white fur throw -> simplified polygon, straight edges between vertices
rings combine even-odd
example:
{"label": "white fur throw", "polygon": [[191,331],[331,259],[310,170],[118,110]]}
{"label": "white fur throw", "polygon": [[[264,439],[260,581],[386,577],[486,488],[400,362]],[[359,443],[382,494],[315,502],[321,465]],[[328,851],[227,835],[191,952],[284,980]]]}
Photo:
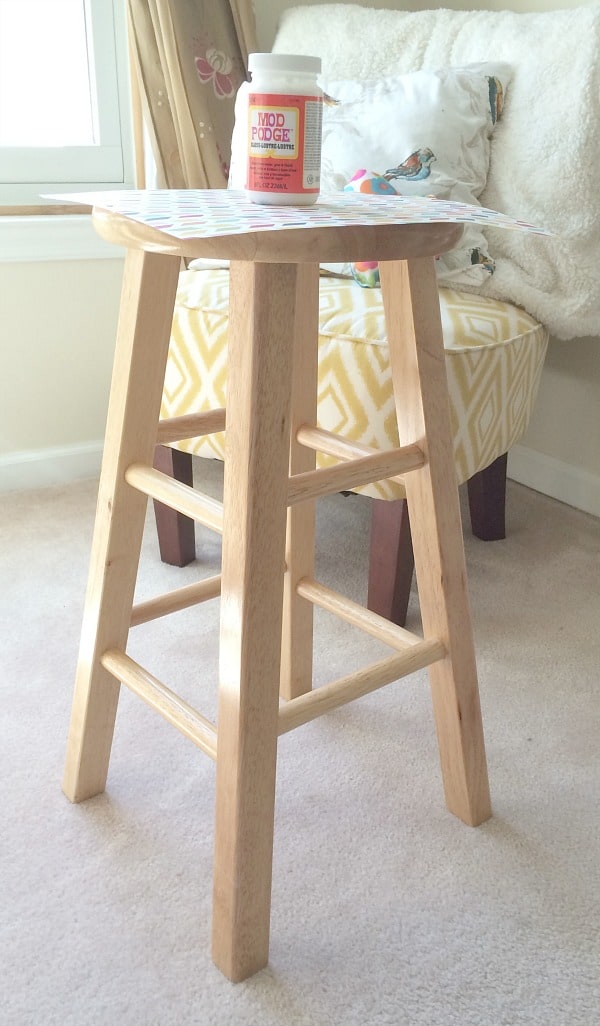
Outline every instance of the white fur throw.
{"label": "white fur throw", "polygon": [[513,78],[508,90],[503,115],[492,137],[491,165],[487,185],[479,200],[483,205],[538,224],[557,234],[553,239],[495,229],[486,232],[496,264],[495,274],[477,292],[521,305],[561,339],[600,334],[600,4],[542,13],[433,10],[410,12],[371,9],[350,4],[310,5],[284,11],[274,50],[322,57],[324,77],[368,80],[381,76],[493,60],[506,61],[513,69]]}

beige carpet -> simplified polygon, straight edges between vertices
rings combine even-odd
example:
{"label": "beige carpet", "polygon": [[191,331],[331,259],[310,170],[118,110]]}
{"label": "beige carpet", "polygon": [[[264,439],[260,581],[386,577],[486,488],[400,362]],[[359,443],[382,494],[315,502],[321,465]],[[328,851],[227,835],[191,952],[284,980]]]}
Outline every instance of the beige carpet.
{"label": "beige carpet", "polygon": [[[600,1020],[600,694],[600,521],[516,485],[509,486],[508,540],[484,544],[467,535],[467,555],[495,818],[475,831],[461,824],[444,807],[425,671],[282,737],[280,745],[270,966],[251,980],[234,987],[214,969],[209,956],[214,765],[129,693],[122,697],[107,793],[77,808],[62,797],[60,783],[95,500],[94,481],[57,489],[1,497],[2,833],[0,951],[2,986],[0,1021],[7,1026],[230,1026],[380,1026],[595,1026]],[[216,602],[135,631],[131,651],[208,715],[214,714]],[[336,496],[320,505],[319,571],[322,578],[360,598],[365,590],[368,501]],[[318,680],[323,681],[374,655],[375,645],[324,617],[318,623]],[[218,546],[204,536],[200,562],[182,571],[160,565],[151,526],[145,543],[140,593],[147,595],[207,573],[218,557]],[[219,466],[207,470],[218,489]]]}

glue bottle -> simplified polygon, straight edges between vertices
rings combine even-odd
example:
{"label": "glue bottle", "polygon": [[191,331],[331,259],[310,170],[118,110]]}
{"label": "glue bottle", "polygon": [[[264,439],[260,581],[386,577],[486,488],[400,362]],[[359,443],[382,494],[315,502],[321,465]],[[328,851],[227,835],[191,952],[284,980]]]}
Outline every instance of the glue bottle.
{"label": "glue bottle", "polygon": [[317,76],[321,70],[321,59],[315,57],[274,53],[255,53],[249,55],[249,67],[252,77],[248,90],[246,191],[249,199],[260,204],[283,205],[308,205],[316,202],[320,188],[320,177],[323,93],[317,83]]}

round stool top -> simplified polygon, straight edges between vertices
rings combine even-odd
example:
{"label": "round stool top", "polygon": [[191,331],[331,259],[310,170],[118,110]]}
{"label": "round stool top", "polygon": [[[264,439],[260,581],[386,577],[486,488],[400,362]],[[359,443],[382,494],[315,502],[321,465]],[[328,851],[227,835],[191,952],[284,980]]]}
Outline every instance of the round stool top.
{"label": "round stool top", "polygon": [[483,207],[429,197],[375,195],[343,192],[322,195],[314,206],[264,206],[250,202],[243,192],[225,189],[209,190],[130,190],[50,195],[46,197],[93,208],[93,222],[100,236],[118,245],[185,257],[283,263],[395,260],[438,255],[453,248],[459,240],[466,222],[548,236],[550,232],[529,223]]}
{"label": "round stool top", "polygon": [[93,194],[93,223],[102,237],[118,245],[181,256],[264,262],[290,263],[361,260],[389,260],[436,255],[455,247],[463,231],[452,208],[422,198],[378,197],[339,193],[326,196],[312,207],[259,205],[247,200],[243,192],[224,190],[166,190]]}

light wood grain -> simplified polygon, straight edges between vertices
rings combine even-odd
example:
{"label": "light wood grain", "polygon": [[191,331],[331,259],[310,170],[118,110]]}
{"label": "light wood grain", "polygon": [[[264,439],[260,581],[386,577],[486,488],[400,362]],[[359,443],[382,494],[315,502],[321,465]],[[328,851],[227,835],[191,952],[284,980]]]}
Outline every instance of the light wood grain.
{"label": "light wood grain", "polygon": [[221,575],[217,575],[198,582],[191,584],[137,604],[133,608],[130,623],[132,627],[190,607],[205,601],[218,597],[221,590]]}
{"label": "light wood grain", "polygon": [[[251,233],[210,240],[178,240],[128,219],[94,210],[94,223],[104,239],[133,247],[127,254],[105,448],[64,781],[65,793],[76,802],[104,789],[121,680],[206,752],[217,761],[212,958],[229,979],[242,980],[264,966],[268,959],[277,736],[422,667],[429,666],[447,806],[468,823],[479,823],[491,813],[451,440],[443,348],[433,256],[454,246],[463,229],[454,225],[367,226]],[[401,444],[392,454],[349,445],[313,427],[316,415],[317,261],[379,259]],[[166,442],[225,427],[223,409],[159,424],[159,412],[181,256],[217,256],[231,259],[228,397],[223,505],[152,469],[155,439]],[[314,497],[403,473],[411,517],[425,639],[419,639],[314,581]],[[125,653],[129,627],[216,595],[221,590],[218,738],[215,726]],[[148,495],[223,533],[222,575],[131,607]],[[313,602],[399,650],[394,655],[311,692]],[[316,447],[344,461],[340,466],[314,471]],[[279,709],[280,674],[286,703]]]}
{"label": "light wood grain", "polygon": [[198,414],[193,413],[173,418],[162,420],[159,424],[157,435],[157,443],[167,444],[189,438],[194,438],[217,432],[224,431],[226,426],[226,413],[225,409],[218,408]]}
{"label": "light wood grain", "polygon": [[463,226],[451,223],[327,226],[316,228],[264,231],[211,238],[178,239],[154,228],[96,207],[93,212],[93,223],[101,237],[117,245],[141,247],[147,250],[174,254],[189,258],[205,257],[234,260],[278,263],[312,263],[319,254],[319,262],[334,262],[406,259],[427,254],[440,254],[454,247],[463,233]]}
{"label": "light wood grain", "polygon": [[290,505],[345,490],[350,490],[372,482],[382,480],[420,468],[424,462],[423,450],[419,445],[413,444],[396,449],[353,458],[334,466],[297,474],[291,478],[288,493],[288,501]]}
{"label": "light wood grain", "polygon": [[304,578],[298,582],[297,588],[300,595],[327,611],[366,632],[376,639],[397,649],[402,650],[420,643],[423,639],[402,627],[393,623],[343,595],[314,580]]}
{"label": "light wood grain", "polygon": [[63,203],[48,203],[46,204],[8,205],[0,206],[0,216],[5,216],[22,217],[33,216],[37,217],[44,216],[71,216],[90,215],[92,211],[91,205],[87,204]]}
{"label": "light wood grain", "polygon": [[128,8],[127,17],[128,26],[127,31],[129,58],[129,72],[131,95],[131,117],[134,152],[135,184],[137,189],[146,189],[146,162],[144,138],[144,123],[142,99],[142,91],[140,84],[141,69],[137,58],[135,44],[135,35],[131,17],[131,12]]}
{"label": "light wood grain", "polygon": [[145,495],[157,500],[190,517],[217,533],[223,533],[223,504],[210,496],[195,490],[189,486],[168,476],[150,466],[135,463],[126,469],[125,476],[127,483]]}
{"label": "light wood grain", "polygon": [[[286,572],[284,580],[284,596],[280,696],[287,700],[309,691],[312,686],[313,642],[313,606],[298,594],[297,583],[302,577],[314,575],[315,543],[315,502],[308,502],[288,508],[286,542]],[[290,458],[289,467],[290,475],[315,470],[316,454],[297,442],[298,427],[306,421],[316,421],[318,366],[318,264],[306,264],[298,267],[297,292],[294,325],[294,339]]]}
{"label": "light wood grain", "polygon": [[439,639],[446,649],[447,657],[429,669],[445,793],[448,808],[467,823],[476,826],[491,815],[488,781],[469,602],[467,594],[465,561],[455,472],[444,353],[435,270],[432,259],[417,259],[404,263],[381,263],[380,271],[400,440],[402,444],[422,444],[428,459],[424,467],[406,476],[405,485],[408,502],[424,635]]}
{"label": "light wood grain", "polygon": [[180,260],[133,250],[126,254],[123,286],[97,510],[63,785],[66,795],[76,802],[104,791],[120,686],[100,662],[106,649],[124,650],[128,633],[147,502],[146,497],[125,483],[125,469],[134,462],[152,463],[180,262]]}
{"label": "light wood grain", "polygon": [[272,855],[286,519],[286,496],[289,458],[292,351],[296,272],[293,266],[231,263],[228,395],[224,482],[224,517],[218,719],[219,741],[217,776],[212,956],[218,967],[232,980],[244,979],[265,965],[268,958]]}
{"label": "light wood grain", "polygon": [[[355,441],[348,440],[332,432],[307,424],[302,424],[297,433],[297,441],[301,444],[321,453],[332,456],[341,460],[348,460],[375,454],[382,451]],[[403,476],[396,475],[391,480],[403,484]]]}
{"label": "light wood grain", "polygon": [[217,732],[214,725],[149,672],[122,651],[108,650],[101,658],[102,665],[111,675],[126,686],[203,751],[214,761],[217,757]]}
{"label": "light wood grain", "polygon": [[279,734],[285,733],[343,705],[381,688],[442,658],[445,651],[441,642],[433,641],[421,641],[401,654],[388,657],[362,669],[296,698],[281,707],[279,713]]}

